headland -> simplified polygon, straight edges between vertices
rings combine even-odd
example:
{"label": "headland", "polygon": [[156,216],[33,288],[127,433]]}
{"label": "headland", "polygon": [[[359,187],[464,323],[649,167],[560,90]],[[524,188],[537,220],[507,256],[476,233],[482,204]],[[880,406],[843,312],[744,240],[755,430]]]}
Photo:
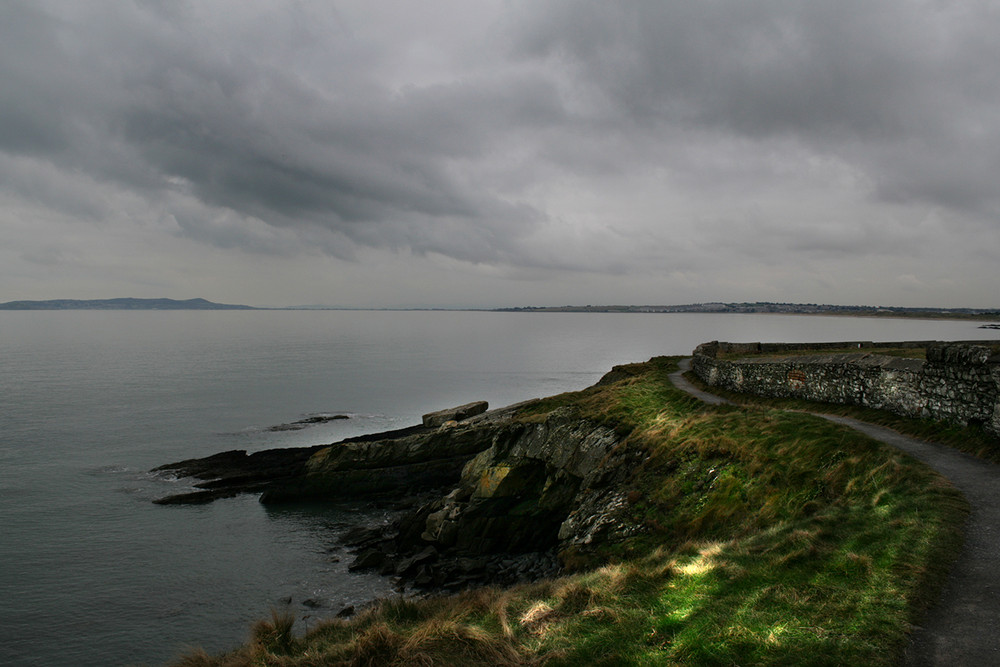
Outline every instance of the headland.
{"label": "headland", "polygon": [[[261,493],[262,503],[378,496],[395,502],[401,511],[389,525],[352,534],[356,568],[369,568],[397,578],[402,595],[296,637],[294,607],[276,611],[271,621],[258,624],[249,643],[227,655],[187,664],[247,664],[269,654],[289,665],[304,665],[319,655],[332,664],[401,664],[419,659],[432,664],[581,664],[611,657],[622,662],[698,663],[707,659],[765,664],[842,664],[859,660],[889,665],[902,656],[911,626],[934,597],[959,547],[965,506],[959,494],[930,470],[892,449],[812,416],[775,410],[707,406],[677,389],[669,378],[677,369],[677,358],[659,358],[614,368],[594,387],[507,408],[303,450],[248,455],[238,452],[165,466],[174,472],[203,478],[193,496],[168,498],[164,502],[197,502],[240,492]],[[984,434],[983,424],[969,422],[965,432]]]}

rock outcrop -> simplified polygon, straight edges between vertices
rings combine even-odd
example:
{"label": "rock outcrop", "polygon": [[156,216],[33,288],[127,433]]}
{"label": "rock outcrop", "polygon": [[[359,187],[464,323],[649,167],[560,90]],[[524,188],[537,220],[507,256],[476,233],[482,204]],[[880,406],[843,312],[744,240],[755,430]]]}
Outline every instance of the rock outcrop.
{"label": "rock outcrop", "polygon": [[203,458],[185,460],[158,467],[153,472],[203,480],[193,486],[198,490],[173,495],[154,501],[159,504],[185,504],[206,502],[243,493],[261,493],[261,502],[270,503],[311,498],[333,499],[403,492],[417,492],[456,483],[466,462],[478,452],[491,445],[491,424],[508,419],[519,406],[513,406],[445,427],[418,426],[346,439],[334,444],[300,448],[273,449],[249,454],[243,450],[230,451]]}
{"label": "rock outcrop", "polygon": [[350,419],[349,415],[338,414],[334,415],[316,415],[292,422],[273,426],[266,430],[276,432],[298,430],[302,430],[308,427],[328,423],[332,421],[345,420]]}
{"label": "rock outcrop", "polygon": [[373,494],[390,501],[413,497],[423,490],[423,498],[386,527],[356,531],[345,540],[358,554],[351,569],[374,569],[420,588],[454,589],[485,581],[503,583],[553,574],[562,566],[557,556],[586,552],[605,538],[623,538],[637,531],[625,518],[625,483],[645,454],[623,445],[622,436],[609,427],[585,419],[575,409],[562,408],[539,414],[524,411],[526,403],[432,426],[422,426],[352,439],[321,447],[273,450],[253,454],[237,451],[170,464],[157,470],[202,479],[197,491],[163,498],[161,504],[203,502],[244,492],[259,492],[264,503],[306,499],[338,500]]}
{"label": "rock outcrop", "polygon": [[203,503],[244,493],[262,492],[283,480],[296,479],[304,473],[306,461],[321,447],[308,447],[267,450],[250,454],[243,450],[233,450],[202,458],[190,459],[161,466],[151,471],[158,474],[171,475],[181,478],[188,477],[203,481],[193,484],[197,491],[175,494],[153,501],[157,504],[192,504]]}
{"label": "rock outcrop", "polygon": [[449,493],[410,512],[384,533],[365,543],[352,567],[392,573],[420,587],[457,588],[476,582],[504,583],[553,573],[559,567],[556,555],[588,549],[602,537],[620,539],[638,530],[625,520],[624,482],[643,454],[623,446],[621,437],[608,427],[589,422],[570,409],[554,410],[539,421],[514,421],[495,430],[490,447],[480,452],[465,465],[460,482]]}

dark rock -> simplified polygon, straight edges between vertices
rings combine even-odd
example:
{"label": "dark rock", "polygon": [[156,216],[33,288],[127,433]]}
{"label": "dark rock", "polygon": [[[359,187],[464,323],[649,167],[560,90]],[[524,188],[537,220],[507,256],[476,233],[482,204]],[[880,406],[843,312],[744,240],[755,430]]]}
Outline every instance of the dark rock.
{"label": "dark rock", "polygon": [[359,547],[368,546],[384,539],[381,527],[375,528],[364,526],[356,526],[346,531],[340,536],[340,540],[345,546],[352,547]]}
{"label": "dark rock", "polygon": [[346,420],[350,418],[348,415],[337,414],[339,415],[332,415],[314,416],[293,422],[270,427],[268,431],[276,432],[296,430],[300,430],[314,425],[327,423],[332,421],[341,420]]}
{"label": "dark rock", "polygon": [[418,587],[425,588],[429,588],[436,585],[437,581],[432,570],[426,567],[422,567],[413,579],[413,584]]}
{"label": "dark rock", "polygon": [[[366,494],[377,494],[397,510],[404,498],[409,506],[387,526],[350,528],[338,540],[355,554],[348,570],[371,570],[398,577],[401,586],[429,590],[457,590],[484,583],[506,584],[555,574],[560,569],[556,553],[572,546],[574,553],[588,551],[595,536],[621,536],[631,529],[624,515],[621,485],[642,461],[638,448],[622,447],[622,438],[610,428],[584,420],[570,408],[560,408],[539,419],[517,420],[518,407],[477,416],[447,429],[424,426],[348,439],[332,445],[294,450],[271,450],[251,455],[238,451],[164,466],[175,473],[196,475],[205,480],[195,493],[205,501],[215,494],[260,491],[262,503],[309,498],[350,499]],[[471,411],[485,410],[485,404],[468,404]],[[450,417],[460,417],[468,411],[455,408]]]}
{"label": "dark rock", "polygon": [[323,606],[323,602],[314,598],[310,598],[302,601],[302,605],[309,608],[318,608]]}
{"label": "dark rock", "polygon": [[349,571],[354,571],[372,569],[376,569],[382,566],[386,559],[386,554],[379,549],[373,548],[362,551],[348,567]]}
{"label": "dark rock", "polygon": [[195,484],[200,491],[172,495],[153,501],[158,504],[189,504],[209,502],[216,499],[231,497],[241,493],[260,492],[282,481],[299,477],[305,473],[305,462],[323,446],[266,450],[249,455],[243,450],[234,450],[199,459],[190,459],[157,467],[152,472],[171,473],[179,477],[191,477],[205,481]]}
{"label": "dark rock", "polygon": [[472,456],[491,445],[494,423],[488,422],[478,426],[466,426],[445,431],[419,426],[346,439],[332,445],[266,450],[250,454],[243,450],[234,450],[198,459],[190,459],[158,467],[153,471],[206,480],[195,484],[197,491],[177,494],[155,501],[159,504],[179,504],[202,503],[242,493],[261,493],[260,500],[264,504],[312,499],[344,499],[377,495],[388,498],[404,493],[409,494],[454,485],[460,477],[462,468]]}
{"label": "dark rock", "polygon": [[439,555],[438,550],[431,546],[429,546],[418,553],[411,557],[400,560],[395,567],[395,574],[401,576],[412,572],[416,567],[437,561]]}
{"label": "dark rock", "polygon": [[206,490],[179,494],[175,494],[159,499],[152,500],[154,504],[164,505],[183,504],[205,504],[213,501],[219,499],[234,497],[239,494],[237,491],[222,489],[217,490]]}
{"label": "dark rock", "polygon": [[457,559],[456,564],[458,570],[466,574],[483,571],[486,565],[486,559],[482,558],[469,558],[463,557]]}
{"label": "dark rock", "polygon": [[542,422],[525,423],[515,422],[491,424],[491,446],[469,461],[456,488],[409,511],[395,521],[396,534],[366,547],[392,555],[381,562],[382,572],[393,574],[416,589],[456,590],[487,583],[503,585],[555,575],[561,568],[555,552],[569,545],[578,553],[584,553],[596,546],[594,536],[622,537],[635,528],[622,518],[628,506],[622,499],[621,487],[645,456],[638,450],[619,447],[620,437],[608,428],[586,422],[571,410],[556,410]]}
{"label": "dark rock", "polygon": [[311,424],[326,423],[330,421],[343,420],[349,419],[349,415],[337,414],[339,415],[323,416],[316,416],[301,420],[294,423],[305,424]]}
{"label": "dark rock", "polygon": [[353,616],[355,613],[355,609],[354,605],[347,605],[339,611],[336,615],[336,617],[341,618],[347,618]]}

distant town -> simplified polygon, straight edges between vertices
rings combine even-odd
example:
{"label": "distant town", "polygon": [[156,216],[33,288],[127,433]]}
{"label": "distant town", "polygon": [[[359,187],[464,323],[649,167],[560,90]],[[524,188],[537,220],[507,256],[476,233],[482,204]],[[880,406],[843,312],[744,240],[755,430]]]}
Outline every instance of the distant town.
{"label": "distant town", "polygon": [[766,302],[709,302],[683,305],[638,305],[530,307],[495,309],[499,311],[528,312],[593,312],[616,313],[762,313],[785,314],[811,314],[853,316],[867,316],[995,319],[1000,318],[1000,309],[950,308],[920,308],[884,306],[805,304]]}

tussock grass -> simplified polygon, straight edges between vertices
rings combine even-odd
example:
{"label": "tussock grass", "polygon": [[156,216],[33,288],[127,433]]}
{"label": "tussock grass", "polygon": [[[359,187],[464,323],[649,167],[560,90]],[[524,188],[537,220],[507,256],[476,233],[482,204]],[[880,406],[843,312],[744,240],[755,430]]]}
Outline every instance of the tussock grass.
{"label": "tussock grass", "polygon": [[586,418],[613,426],[626,437],[626,446],[642,448],[650,455],[634,475],[628,495],[630,519],[646,530],[624,543],[602,545],[595,554],[575,555],[581,569],[563,577],[505,589],[487,587],[454,596],[425,600],[386,600],[349,621],[331,621],[295,638],[278,617],[257,626],[248,645],[215,659],[198,652],[177,663],[186,667],[264,665],[299,667],[318,665],[792,665],[896,664],[911,624],[933,595],[957,549],[965,505],[958,494],[925,466],[847,429],[818,418],[759,407],[705,406],[673,388],[668,378],[676,360],[663,358],[626,368],[614,384],[554,397],[534,406],[528,420],[560,407],[572,407]]}

